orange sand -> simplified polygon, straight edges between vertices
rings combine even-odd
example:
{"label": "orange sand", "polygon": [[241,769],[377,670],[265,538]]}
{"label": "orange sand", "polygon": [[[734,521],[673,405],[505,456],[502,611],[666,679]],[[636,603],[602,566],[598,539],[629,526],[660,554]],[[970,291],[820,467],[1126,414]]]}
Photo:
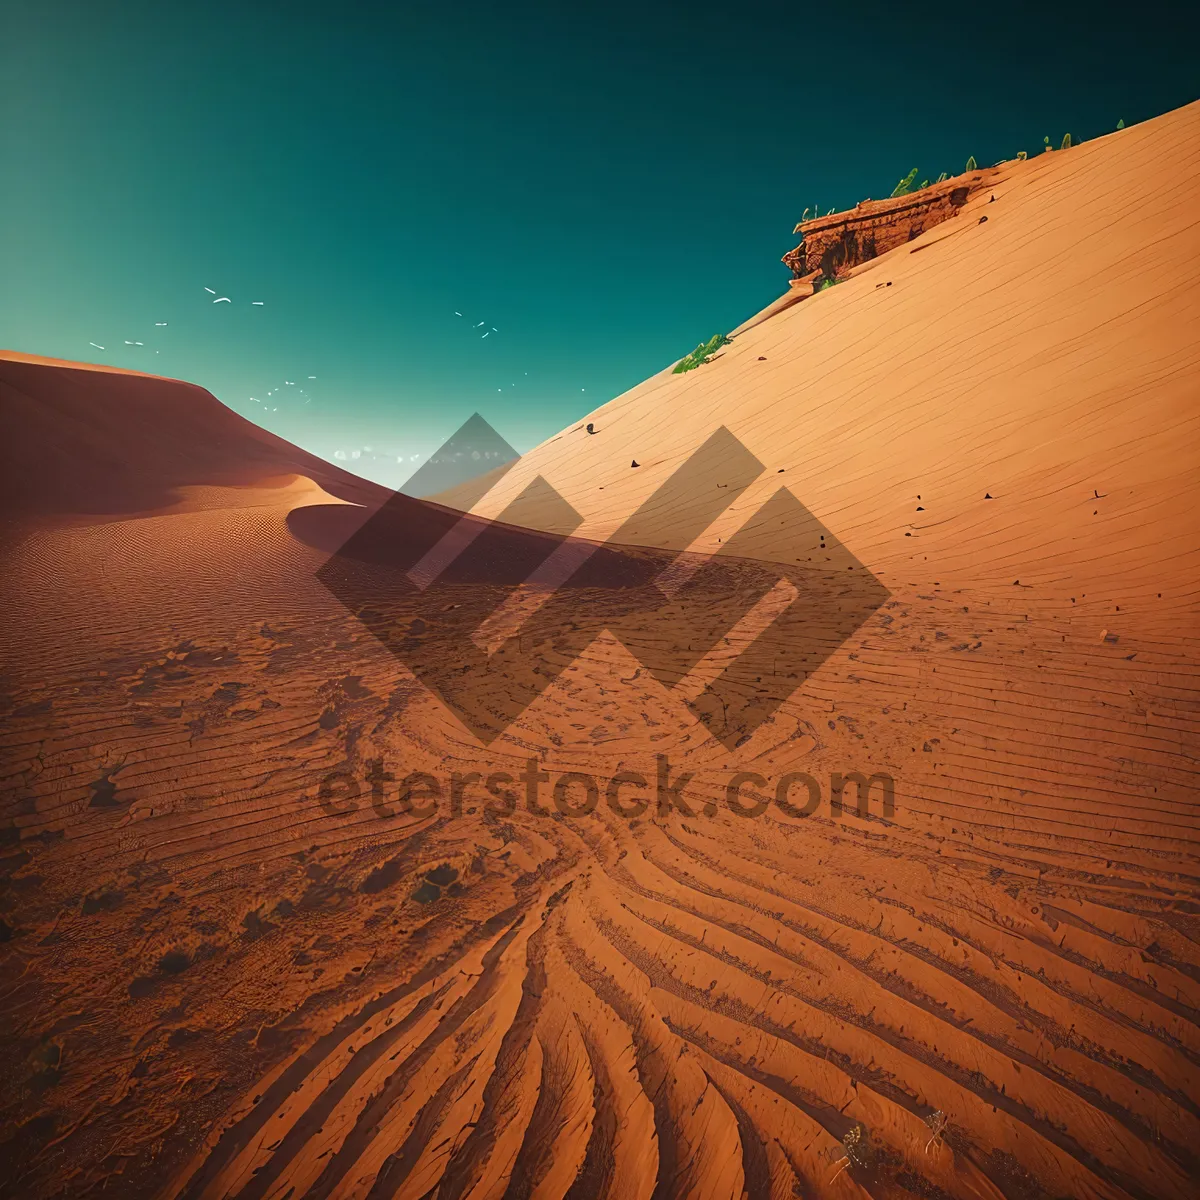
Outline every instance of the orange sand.
{"label": "orange sand", "polygon": [[[492,518],[539,473],[586,519],[580,534],[603,540],[720,424],[769,468],[694,548],[715,551],[783,482],[892,593],[882,608],[740,747],[728,752],[610,635],[602,635],[486,751],[313,578],[347,501],[378,504],[379,491],[243,422],[196,387],[142,377],[0,360],[5,488],[3,699],[4,1138],[12,1196],[251,1197],[613,1197],[1191,1197],[1200,1173],[1200,864],[1197,852],[1200,407],[1197,403],[1200,104],[1091,143],[1014,164],[961,214],[815,297],[771,306],[708,365],[678,377],[665,370],[529,453],[476,509]],[[364,790],[354,812],[323,812],[316,791],[327,773],[498,771],[538,757],[548,772],[653,772],[659,752],[692,779],[692,816],[497,817],[470,791],[462,817],[376,816]],[[722,805],[724,781],[734,771],[887,772],[896,780],[895,816],[832,814],[737,818]],[[446,522],[446,511],[412,500],[410,522]],[[777,536],[762,527],[754,553],[779,556]],[[856,1125],[868,1147],[841,1163]]]}

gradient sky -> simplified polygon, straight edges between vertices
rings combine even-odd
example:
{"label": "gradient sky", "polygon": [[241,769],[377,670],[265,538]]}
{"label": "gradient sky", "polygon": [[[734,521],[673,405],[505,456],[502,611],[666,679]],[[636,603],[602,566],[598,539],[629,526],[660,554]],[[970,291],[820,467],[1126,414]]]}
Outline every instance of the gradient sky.
{"label": "gradient sky", "polygon": [[[780,256],[797,242],[791,231],[806,204],[841,207],[886,194],[914,164],[931,177],[1041,148],[1043,135],[1091,137],[1192,101],[1200,94],[1198,6],[1147,0],[1111,18],[1094,5],[858,5],[852,18],[838,5],[615,2],[357,4],[8,0],[0,17],[0,346],[28,352],[155,371],[200,383],[245,416],[327,458],[367,446],[406,462],[362,471],[394,486],[476,409],[521,451],[767,304],[787,286]],[[214,305],[206,285],[234,302]]]}

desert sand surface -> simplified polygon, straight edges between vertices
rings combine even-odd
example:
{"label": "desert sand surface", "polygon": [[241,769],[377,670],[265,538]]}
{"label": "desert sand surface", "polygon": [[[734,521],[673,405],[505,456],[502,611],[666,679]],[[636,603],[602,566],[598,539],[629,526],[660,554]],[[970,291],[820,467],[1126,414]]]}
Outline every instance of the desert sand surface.
{"label": "desert sand surface", "polygon": [[[921,1197],[1186,1199],[1200,1180],[1200,860],[1196,825],[1200,716],[1200,362],[1200,104],[1086,144],[1010,164],[955,217],[821,293],[752,317],[711,363],[678,376],[668,368],[526,454],[475,503],[478,554],[426,591],[388,600],[387,580],[457,527],[452,507],[396,499],[260,431],[191,385],[36,362],[0,360],[5,482],[2,677],[3,1195],[186,1198],[650,1198]],[[525,804],[499,813],[477,776],[521,772],[533,758],[548,776],[690,775],[679,804],[571,816]],[[767,602],[776,578],[807,599],[834,639],[803,665],[784,662],[803,623],[732,648],[719,613]],[[518,632],[493,627],[489,647],[517,650],[510,686],[455,693],[483,652],[453,636],[459,610],[483,617],[501,603],[534,605]],[[733,772],[755,772],[769,801],[777,779],[805,772],[824,788],[810,815],[732,812],[725,787]],[[605,566],[581,586],[527,595],[514,586],[570,532]],[[648,503],[700,447],[728,434],[761,468],[726,454],[665,508]],[[894,779],[894,810],[831,805],[833,772]],[[449,781],[432,810],[398,801],[410,771]],[[683,562],[695,574],[649,612],[658,567]],[[358,619],[322,579],[372,597]],[[380,638],[403,623],[406,663]]]}

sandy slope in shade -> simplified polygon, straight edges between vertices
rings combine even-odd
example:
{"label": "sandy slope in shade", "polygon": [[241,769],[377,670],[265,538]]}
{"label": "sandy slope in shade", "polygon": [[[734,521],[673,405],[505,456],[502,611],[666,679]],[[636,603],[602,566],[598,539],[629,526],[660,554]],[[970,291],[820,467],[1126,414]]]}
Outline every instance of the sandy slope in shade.
{"label": "sandy slope in shade", "polygon": [[0,482],[0,514],[7,522],[53,517],[74,519],[163,510],[180,506],[179,489],[192,489],[192,505],[205,503],[205,488],[255,485],[267,478],[306,475],[340,498],[361,503],[381,502],[387,491],[323,461],[242,418],[198,386],[145,374],[0,350],[0,437],[4,441],[5,469]]}
{"label": "sandy slope in shade", "polygon": [[[1198,579],[1196,354],[1200,108],[1194,106],[1077,149],[1009,168],[989,199],[835,288],[768,317],[701,371],[654,378],[546,444],[510,472],[488,512],[541,472],[603,537],[721,422],[768,468],[710,537],[727,537],[783,481],[893,592],[883,608],[742,747],[726,753],[613,637],[601,636],[486,753],[312,578],[325,554],[293,533],[332,513],[315,487],[349,500],[349,487],[242,429],[172,482],[157,462],[107,470],[90,455],[78,468],[129,506],[81,523],[44,503],[3,565],[0,604],[19,613],[3,644],[3,1083],[7,1195],[218,1197],[640,1197],[1190,1197],[1200,1174],[1200,888],[1196,848]],[[511,771],[536,754],[549,772],[655,771],[657,752],[693,776],[686,815],[496,818],[470,790],[461,818],[377,815],[367,803],[333,816],[314,801],[328,771]],[[816,816],[737,819],[719,802],[730,771],[889,771],[897,781],[894,819]],[[25,367],[21,391],[35,429],[63,419],[62,371]],[[140,427],[145,447],[177,445],[176,413],[161,403]],[[96,404],[69,410],[76,445],[97,446]],[[859,1124],[873,1153],[839,1171],[844,1136]],[[101,404],[136,414],[125,380]],[[948,1114],[944,1141],[929,1144],[933,1110]],[[779,554],[779,538],[763,529],[757,552]],[[412,522],[446,520],[413,501]]]}

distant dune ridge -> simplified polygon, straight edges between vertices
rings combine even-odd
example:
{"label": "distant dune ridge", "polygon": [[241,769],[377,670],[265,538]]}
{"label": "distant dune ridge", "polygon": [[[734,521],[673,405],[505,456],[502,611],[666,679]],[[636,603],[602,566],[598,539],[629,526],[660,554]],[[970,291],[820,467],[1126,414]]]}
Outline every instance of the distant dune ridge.
{"label": "distant dune ridge", "polygon": [[[1200,103],[1079,146],[1007,164],[955,216],[814,296],[787,295],[745,323],[711,362],[679,376],[666,368],[479,483],[399,499],[254,427],[191,384],[0,355],[0,603],[8,616],[0,646],[0,962],[3,966],[1,1197],[234,1198],[764,1198],[848,1196],[1187,1200],[1200,1176],[1200,863],[1198,855],[1200,484]],[[702,621],[647,623],[644,646],[612,635],[521,637],[520,614],[555,591],[507,587],[561,529],[564,506],[631,571],[689,548],[700,565],[737,536],[738,556],[712,586],[715,606],[771,570],[832,575],[858,563],[887,589],[876,611],[795,688],[768,662],[738,686],[785,689],[784,702],[730,749],[688,711],[689,687],[751,651],[721,637],[675,687],[644,663],[711,633]],[[431,544],[457,525],[456,500],[487,541],[500,514],[521,514],[490,541],[505,571],[453,576],[427,615],[398,629],[452,680],[483,653],[455,638],[456,613],[512,604],[519,626],[500,647],[553,679],[486,749],[371,631],[317,577],[385,568],[407,541]],[[763,466],[753,481],[698,478],[670,512],[630,515],[722,426]],[[893,780],[894,811],[878,803],[834,805],[834,780],[854,772]],[[634,817],[613,804],[604,783],[625,773],[646,779],[651,805]],[[769,503],[786,487],[810,524],[781,536]],[[694,518],[728,482],[737,494],[707,527]],[[386,503],[395,539],[355,534]],[[803,795],[811,777],[820,802],[804,817],[777,802]],[[554,811],[584,800],[598,779],[596,810],[580,817]],[[499,772],[514,791],[511,811],[484,784]],[[664,767],[688,811],[661,803]],[[481,691],[479,712],[503,712],[507,696]]]}
{"label": "distant dune ridge", "polygon": [[0,476],[0,515],[34,517],[52,514],[128,515],[172,504],[177,489],[202,486],[242,486],[285,474],[304,474],[345,500],[381,502],[387,491],[303,451],[236,414],[200,387],[160,377],[0,351],[0,436],[4,464]]}

